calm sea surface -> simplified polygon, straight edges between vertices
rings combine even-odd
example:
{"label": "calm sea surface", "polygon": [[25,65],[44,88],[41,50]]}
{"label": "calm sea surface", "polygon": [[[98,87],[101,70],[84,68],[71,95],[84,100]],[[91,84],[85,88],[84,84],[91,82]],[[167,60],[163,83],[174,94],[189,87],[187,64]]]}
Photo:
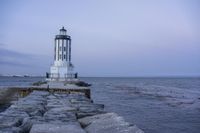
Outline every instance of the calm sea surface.
{"label": "calm sea surface", "polygon": [[[111,112],[115,112],[124,117],[126,121],[135,124],[142,129],[147,133],[200,133],[200,78],[80,78],[87,82],[92,84],[91,91],[93,99],[95,103],[101,103],[105,105],[105,110]],[[19,86],[28,85],[36,81],[44,79],[40,77],[35,78],[29,77],[25,78],[15,77],[0,77],[0,86],[13,86],[17,85]]]}

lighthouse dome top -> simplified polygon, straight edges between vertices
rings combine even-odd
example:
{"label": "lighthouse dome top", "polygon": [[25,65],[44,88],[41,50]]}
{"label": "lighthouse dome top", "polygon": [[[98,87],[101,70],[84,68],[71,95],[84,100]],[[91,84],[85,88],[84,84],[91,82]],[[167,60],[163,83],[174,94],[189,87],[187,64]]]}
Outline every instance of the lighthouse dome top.
{"label": "lighthouse dome top", "polygon": [[68,39],[68,40],[72,38],[68,35],[67,36],[67,31],[63,26],[59,31],[61,32],[59,34],[55,36],[55,39]]}
{"label": "lighthouse dome top", "polygon": [[66,31],[66,28],[65,30],[64,26],[59,30],[62,31]]}
{"label": "lighthouse dome top", "polygon": [[60,35],[66,35],[67,30],[63,27],[60,29]]}

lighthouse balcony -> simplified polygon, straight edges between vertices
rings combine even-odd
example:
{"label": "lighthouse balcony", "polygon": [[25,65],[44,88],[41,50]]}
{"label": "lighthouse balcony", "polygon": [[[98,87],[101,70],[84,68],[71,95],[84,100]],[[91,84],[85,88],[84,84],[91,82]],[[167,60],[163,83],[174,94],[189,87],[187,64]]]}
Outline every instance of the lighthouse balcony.
{"label": "lighthouse balcony", "polygon": [[74,79],[78,78],[77,77],[77,73],[68,73],[63,75],[62,73],[62,75],[58,73],[46,73],[46,80],[49,81],[66,81]]}
{"label": "lighthouse balcony", "polygon": [[67,35],[56,35],[55,39],[66,39],[70,40],[71,37]]}

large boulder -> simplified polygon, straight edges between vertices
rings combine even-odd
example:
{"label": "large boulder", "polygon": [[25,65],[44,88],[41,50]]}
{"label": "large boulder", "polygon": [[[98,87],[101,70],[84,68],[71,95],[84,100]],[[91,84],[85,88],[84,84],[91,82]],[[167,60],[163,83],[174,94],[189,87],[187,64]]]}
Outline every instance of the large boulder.
{"label": "large boulder", "polygon": [[88,104],[77,104],[74,106],[78,108],[77,116],[78,118],[82,118],[88,116],[90,116],[98,114],[105,113],[104,109],[104,105],[100,104],[86,103]]}
{"label": "large boulder", "polygon": [[66,112],[60,113],[53,111],[49,110],[51,111],[47,111],[44,115],[45,116],[43,116],[46,122],[53,123],[59,123],[57,122],[62,123],[66,123],[72,121],[76,121],[76,118],[75,113],[71,112]]}
{"label": "large boulder", "polygon": [[63,124],[51,124],[47,123],[45,124],[34,124],[31,129],[30,133],[85,133],[85,131],[80,127],[79,123],[75,123]]}
{"label": "large boulder", "polygon": [[114,113],[108,113],[104,114],[101,114],[92,116],[79,119],[79,121],[83,127],[85,127],[86,132],[91,133],[143,133],[143,131],[136,126],[134,125],[128,124],[130,123],[125,122],[123,118]]}

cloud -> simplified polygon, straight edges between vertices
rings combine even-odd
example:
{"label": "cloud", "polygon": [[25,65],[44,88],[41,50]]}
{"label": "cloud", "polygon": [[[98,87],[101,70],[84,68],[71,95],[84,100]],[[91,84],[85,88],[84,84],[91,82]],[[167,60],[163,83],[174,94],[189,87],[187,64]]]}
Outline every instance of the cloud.
{"label": "cloud", "polygon": [[4,43],[0,43],[0,46],[5,46],[5,44]]}
{"label": "cloud", "polygon": [[[29,58],[32,56],[29,54],[27,54],[15,51],[9,50],[4,48],[0,48],[0,58],[1,56],[0,60],[3,56],[3,58],[9,57],[14,58],[21,58],[21,57],[25,58]],[[0,43],[0,45],[5,45],[2,43]]]}
{"label": "cloud", "polygon": [[1,69],[0,73],[3,74],[34,74],[34,73],[38,74],[45,73],[48,69],[49,65],[50,66],[48,62],[50,62],[50,58],[46,56],[43,56],[30,54],[14,51],[8,49],[2,48],[0,46],[0,71]]}
{"label": "cloud", "polygon": [[2,65],[9,66],[13,66],[17,67],[15,66],[20,67],[26,67],[31,66],[27,64],[23,64],[18,62],[4,61],[0,60],[0,64]]}
{"label": "cloud", "polygon": [[33,55],[22,53],[15,51],[9,50],[4,48],[0,48],[0,61],[1,65],[5,65],[20,66],[29,66],[29,63],[28,65],[27,60],[31,60],[31,59]]}

